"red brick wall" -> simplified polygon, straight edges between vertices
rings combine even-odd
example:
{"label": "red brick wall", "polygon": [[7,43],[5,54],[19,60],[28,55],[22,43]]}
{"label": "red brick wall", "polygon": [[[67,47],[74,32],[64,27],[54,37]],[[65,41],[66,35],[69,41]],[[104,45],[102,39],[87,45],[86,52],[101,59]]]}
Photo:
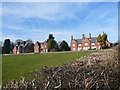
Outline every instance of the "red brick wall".
{"label": "red brick wall", "polygon": [[[83,50],[87,50],[90,49],[90,41],[86,38],[85,38],[82,43],[82,46]],[[86,46],[86,44],[87,44],[87,45]]]}
{"label": "red brick wall", "polygon": [[111,44],[107,41],[106,40],[106,45],[109,47],[111,47]]}
{"label": "red brick wall", "polygon": [[[74,40],[72,40],[70,45],[71,51],[78,51],[85,50],[89,50],[91,46],[91,49],[96,48],[94,49],[99,49],[100,44],[96,41],[96,43],[95,41],[93,46],[91,41],[91,44],[88,38],[84,38],[86,39],[83,39],[83,41],[80,47],[79,43],[78,45],[77,42]],[[74,43],[75,46],[73,46]],[[81,48],[82,48],[82,49],[81,50]],[[74,49],[76,50],[73,50]]]}
{"label": "red brick wall", "polygon": [[82,43],[80,44],[78,44],[78,50],[76,51],[81,51],[82,49]]}
{"label": "red brick wall", "polygon": [[97,48],[95,49],[100,49],[100,42],[99,44],[96,40],[96,46]]}
{"label": "red brick wall", "polygon": [[[71,51],[77,51],[78,49],[78,45],[76,41],[74,40],[72,40],[70,45]],[[74,43],[75,46],[73,46]]]}
{"label": "red brick wall", "polygon": [[46,41],[43,43],[41,43],[41,52],[48,52],[47,42]]}
{"label": "red brick wall", "polygon": [[40,53],[40,47],[37,42],[36,44],[35,42],[34,49],[34,53]]}
{"label": "red brick wall", "polygon": [[43,45],[43,52],[48,52],[47,44],[46,40]]}
{"label": "red brick wall", "polygon": [[13,49],[13,54],[17,54],[17,50],[15,46]]}

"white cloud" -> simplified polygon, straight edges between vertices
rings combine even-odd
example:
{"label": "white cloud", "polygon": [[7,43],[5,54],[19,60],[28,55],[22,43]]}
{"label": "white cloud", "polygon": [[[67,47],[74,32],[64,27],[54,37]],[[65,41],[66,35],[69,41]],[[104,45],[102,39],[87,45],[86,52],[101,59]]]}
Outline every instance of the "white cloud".
{"label": "white cloud", "polygon": [[[86,3],[81,3],[77,4],[76,2],[76,7],[74,8],[72,4],[68,3],[67,4],[63,3],[64,4],[58,3],[12,3],[8,5],[5,3],[3,3],[3,16],[11,16],[15,18],[26,18],[37,17],[43,19],[56,21],[57,20],[63,20],[67,18],[70,19],[77,19],[76,15],[75,14],[78,9],[80,11],[88,4]],[[75,10],[76,8],[77,10]]]}

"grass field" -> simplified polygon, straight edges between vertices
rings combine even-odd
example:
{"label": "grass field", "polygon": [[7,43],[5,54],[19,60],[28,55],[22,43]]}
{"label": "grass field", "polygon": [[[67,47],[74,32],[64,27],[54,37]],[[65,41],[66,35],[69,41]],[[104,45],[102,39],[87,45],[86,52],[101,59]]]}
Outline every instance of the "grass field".
{"label": "grass field", "polygon": [[88,52],[74,52],[58,53],[54,53],[34,54],[18,55],[5,55],[7,56],[3,55],[2,58],[2,74],[3,84],[7,81],[9,81],[13,79],[18,80],[20,77],[21,76],[28,72],[40,69],[44,66],[49,66],[62,65],[62,64],[67,62],[72,61],[79,58],[94,52],[90,51]]}

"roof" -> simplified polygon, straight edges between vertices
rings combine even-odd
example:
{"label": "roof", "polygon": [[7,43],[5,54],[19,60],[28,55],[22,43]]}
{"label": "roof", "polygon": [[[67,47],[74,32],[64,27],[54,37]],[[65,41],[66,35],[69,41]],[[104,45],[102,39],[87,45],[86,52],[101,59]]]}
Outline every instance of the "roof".
{"label": "roof", "polygon": [[92,43],[96,42],[97,38],[98,37],[92,37],[91,40]]}
{"label": "roof", "polygon": [[40,46],[40,43],[37,41],[36,43]]}
{"label": "roof", "polygon": [[[91,37],[91,42],[94,43],[96,42],[97,38],[98,37]],[[74,39],[78,44],[82,44],[82,39]],[[89,39],[89,38],[88,37],[88,39]]]}
{"label": "roof", "polygon": [[82,39],[73,39],[79,44],[83,43],[82,42]]}

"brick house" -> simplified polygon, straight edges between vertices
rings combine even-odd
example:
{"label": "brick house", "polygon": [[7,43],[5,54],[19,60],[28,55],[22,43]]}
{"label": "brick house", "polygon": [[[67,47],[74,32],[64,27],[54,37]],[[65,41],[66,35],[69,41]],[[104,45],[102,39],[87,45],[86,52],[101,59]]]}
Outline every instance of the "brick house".
{"label": "brick house", "polygon": [[34,53],[39,53],[40,51],[40,47],[41,49],[40,45],[39,41],[38,43],[37,41],[34,45]]}
{"label": "brick house", "polygon": [[[91,34],[89,34],[89,38],[85,37],[85,35],[83,34],[81,39],[73,39],[73,36],[71,36],[71,41],[70,45],[71,51],[79,51],[83,50],[96,49],[100,49],[100,45],[98,41],[97,43],[97,37],[91,37]],[[108,41],[107,39],[106,41],[106,45],[109,47],[111,47],[111,45]]]}
{"label": "brick house", "polygon": [[41,43],[37,42],[34,44],[34,53],[47,52],[48,52],[47,43],[46,41],[45,41]]}
{"label": "brick house", "polygon": [[18,54],[26,52],[25,51],[25,46],[21,44],[22,45],[15,45],[13,49],[13,54]]}
{"label": "brick house", "polygon": [[26,53],[26,49],[25,48],[28,43],[29,42],[23,41],[22,41],[20,42],[18,43],[20,44],[16,43],[15,45],[12,51],[13,51],[13,55],[14,54]]}

